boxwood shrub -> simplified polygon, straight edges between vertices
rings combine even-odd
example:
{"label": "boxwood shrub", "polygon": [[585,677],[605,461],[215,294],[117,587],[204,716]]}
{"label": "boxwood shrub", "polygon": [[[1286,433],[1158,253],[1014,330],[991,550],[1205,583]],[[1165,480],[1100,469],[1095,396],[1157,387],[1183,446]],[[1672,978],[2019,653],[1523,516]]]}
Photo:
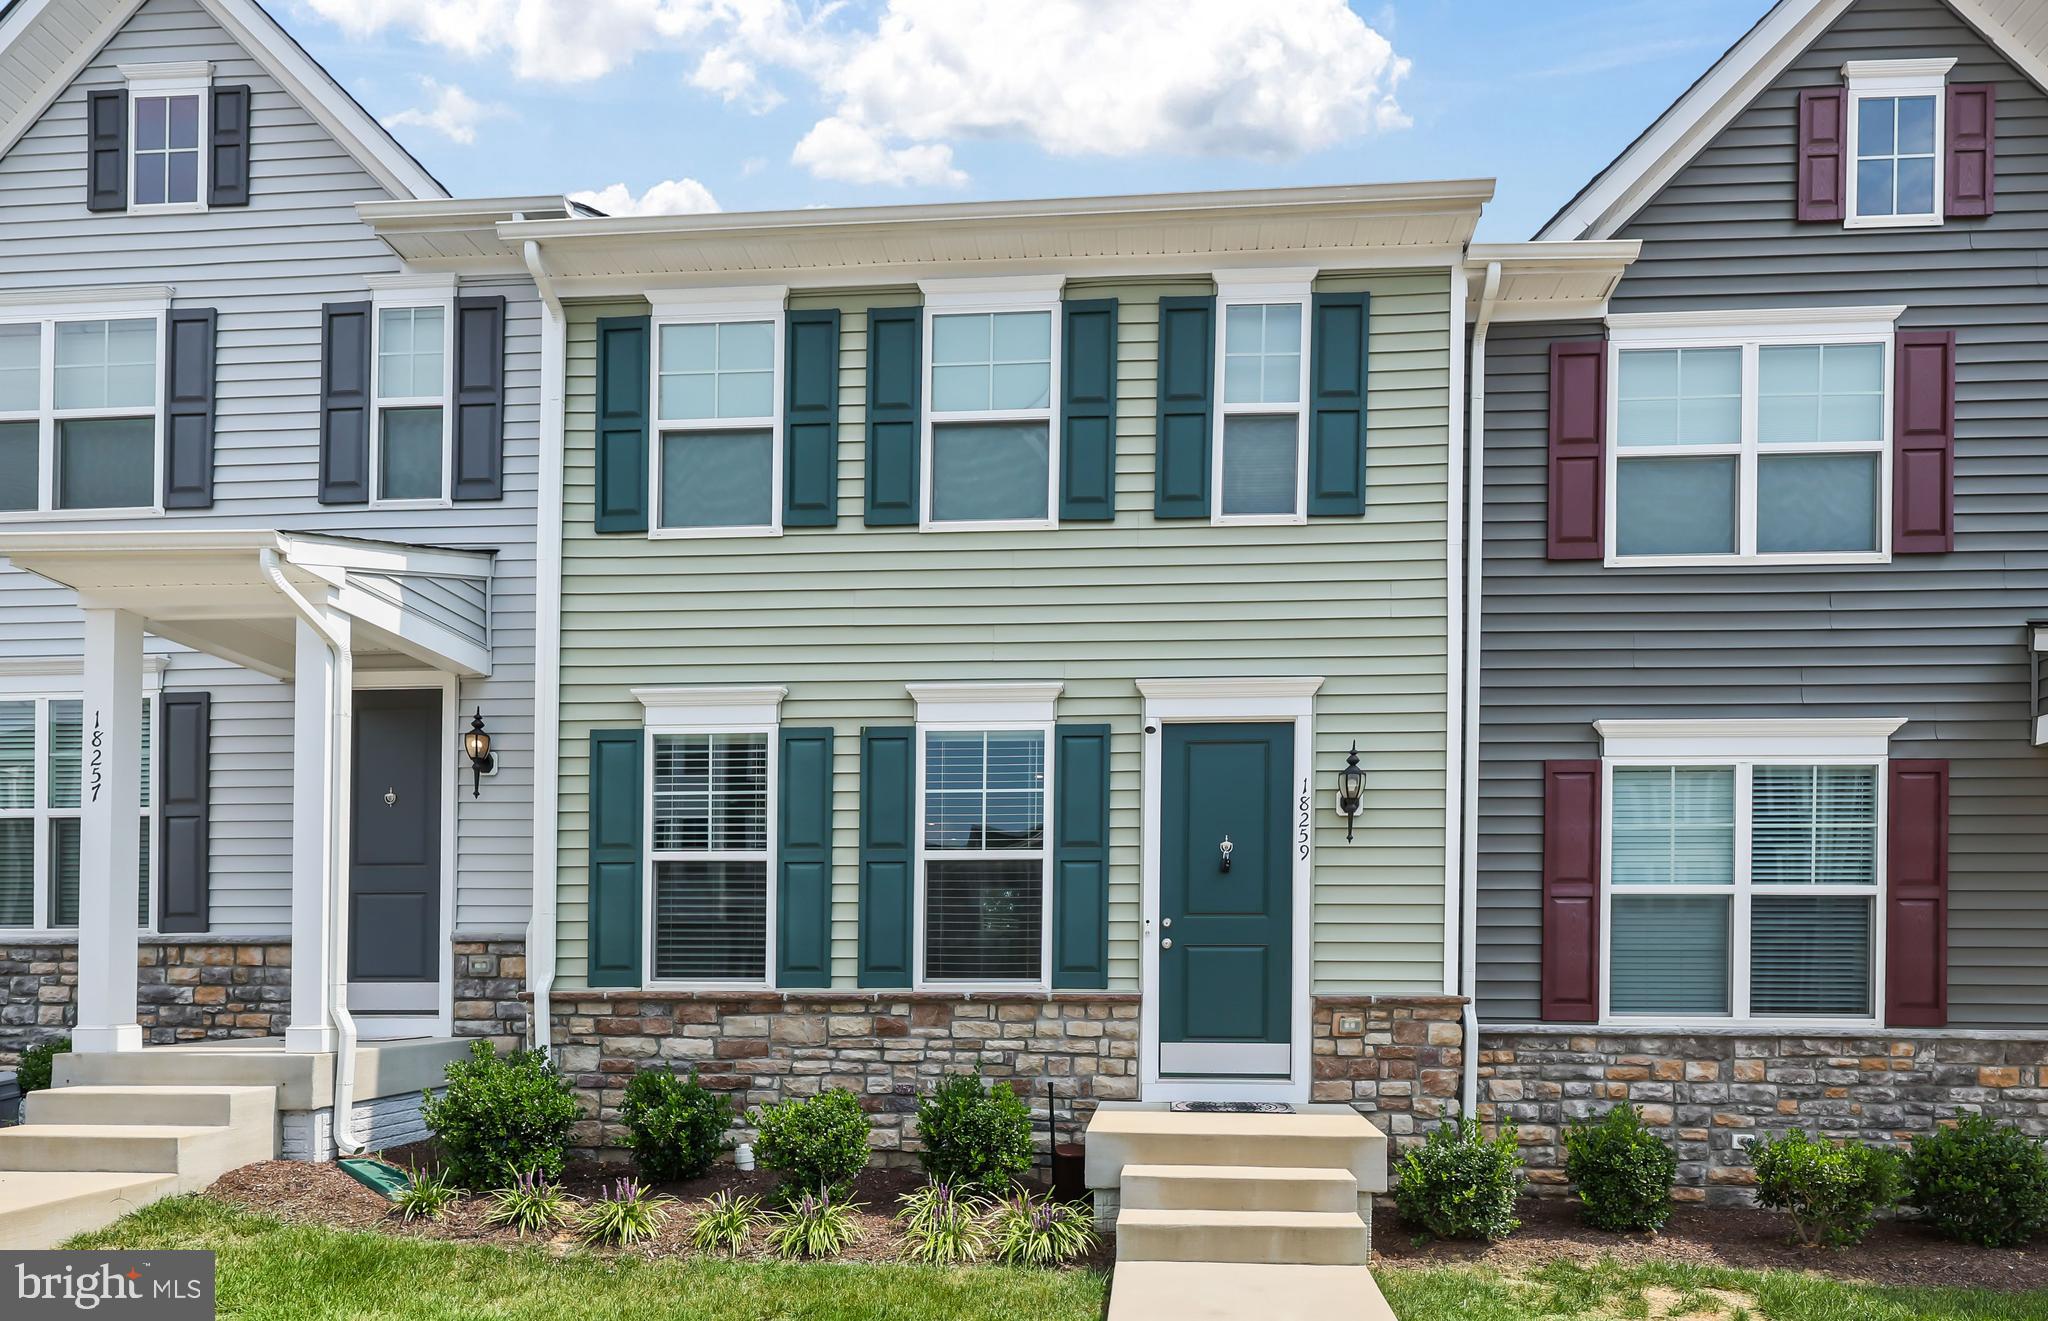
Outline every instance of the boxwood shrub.
{"label": "boxwood shrub", "polygon": [[477,1040],[469,1058],[448,1065],[446,1091],[438,1097],[429,1092],[423,1099],[422,1118],[441,1148],[449,1178],[471,1190],[502,1187],[524,1174],[555,1181],[562,1174],[570,1128],[579,1117],[579,1107],[570,1086],[555,1070],[544,1051],[521,1050],[499,1056],[488,1040]]}
{"label": "boxwood shrub", "polygon": [[1987,1247],[2021,1247],[2048,1223],[2048,1153],[2041,1142],[2010,1125],[1999,1125],[1983,1115],[1960,1115],[1954,1125],[1913,1141],[1905,1161],[1906,1203],[1918,1209],[1923,1220],[1947,1238]]}
{"label": "boxwood shrub", "polygon": [[1675,1153],[1645,1125],[1634,1104],[1624,1103],[1611,1108],[1600,1121],[1575,1121],[1564,1134],[1565,1168],[1581,1207],[1582,1219],[1593,1228],[1621,1232],[1658,1230],[1665,1224],[1672,1210],[1671,1192],[1677,1165]]}
{"label": "boxwood shrub", "polygon": [[980,1189],[1000,1194],[1032,1170],[1033,1154],[1030,1111],[1008,1083],[985,1084],[975,1075],[955,1075],[945,1078],[932,1093],[921,1098],[918,1105],[919,1160],[931,1180],[961,1189]]}
{"label": "boxwood shrub", "polygon": [[1445,1239],[1480,1239],[1495,1241],[1506,1238],[1521,1224],[1513,1210],[1526,1182],[1514,1128],[1506,1127],[1493,1139],[1486,1138],[1477,1119],[1468,1117],[1438,1125],[1420,1147],[1411,1148],[1399,1161],[1394,1198],[1402,1223],[1417,1235]]}
{"label": "boxwood shrub", "polygon": [[694,1178],[708,1170],[724,1147],[724,1135],[736,1116],[727,1097],[706,1089],[693,1074],[684,1079],[666,1067],[639,1071],[627,1085],[619,1116],[629,1130],[636,1164],[644,1176],[657,1182]]}

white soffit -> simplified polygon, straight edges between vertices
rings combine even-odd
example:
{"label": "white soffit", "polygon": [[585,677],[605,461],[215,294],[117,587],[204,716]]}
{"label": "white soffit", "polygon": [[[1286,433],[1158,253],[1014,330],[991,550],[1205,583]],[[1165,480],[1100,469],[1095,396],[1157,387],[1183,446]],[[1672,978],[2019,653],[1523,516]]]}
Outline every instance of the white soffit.
{"label": "white soffit", "polygon": [[1471,245],[1466,262],[1468,319],[1476,318],[1488,270],[1497,264],[1502,272],[1489,320],[1498,322],[1541,321],[1605,316],[1609,299],[1640,250],[1640,240],[1583,240]]}

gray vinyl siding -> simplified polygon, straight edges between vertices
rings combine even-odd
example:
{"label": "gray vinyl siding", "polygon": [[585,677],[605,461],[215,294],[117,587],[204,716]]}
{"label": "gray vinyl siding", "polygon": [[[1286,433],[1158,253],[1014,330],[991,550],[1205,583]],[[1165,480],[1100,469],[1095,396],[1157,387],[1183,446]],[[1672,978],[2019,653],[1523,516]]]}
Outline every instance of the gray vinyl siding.
{"label": "gray vinyl siding", "polygon": [[[529,281],[504,278],[464,279],[462,292],[507,296],[505,498],[438,511],[322,507],[316,501],[321,303],[367,298],[365,276],[398,272],[400,263],[356,216],[355,204],[389,195],[193,0],[147,0],[0,163],[0,291],[135,284],[174,286],[173,306],[218,309],[215,506],[143,519],[41,523],[15,515],[9,528],[274,527],[497,552],[490,592],[494,675],[461,685],[463,710],[483,709],[502,768],[477,798],[464,789],[458,800],[457,932],[503,932],[524,926],[531,891],[532,689],[541,312]],[[215,82],[252,86],[252,205],[192,215],[89,214],[84,208],[86,92],[123,86],[119,64],[212,60]],[[173,652],[165,689],[212,691],[212,930],[231,935],[283,930],[290,913],[291,688],[266,677],[152,640],[152,650]],[[70,592],[8,567],[0,570],[0,658],[78,656],[83,622]]]}
{"label": "gray vinyl siding", "polygon": [[[1542,761],[1599,756],[1595,718],[1905,716],[1891,753],[1952,761],[1950,1022],[1959,1026],[2038,1027],[2048,1023],[2048,754],[2031,746],[2026,621],[2048,611],[2048,319],[2037,263],[2048,238],[2048,100],[1939,0],[1860,0],[1620,232],[1645,247],[1611,303],[1613,312],[1905,303],[1901,327],[1958,329],[1957,550],[1866,567],[1652,570],[1545,561],[1547,344],[1599,331],[1591,324],[1496,328],[1488,349],[1483,734],[1480,801],[1479,1010],[1489,1024],[1537,1018]],[[1938,230],[1855,231],[1793,222],[1796,91],[1839,82],[1845,60],[1956,56],[1952,81],[1998,84],[1998,214],[1950,223]]]}

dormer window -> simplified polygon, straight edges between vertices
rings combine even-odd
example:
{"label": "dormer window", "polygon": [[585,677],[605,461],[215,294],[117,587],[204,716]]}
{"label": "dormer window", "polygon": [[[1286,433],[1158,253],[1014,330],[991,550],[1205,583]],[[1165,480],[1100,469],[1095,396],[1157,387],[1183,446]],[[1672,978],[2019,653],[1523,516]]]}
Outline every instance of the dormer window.
{"label": "dormer window", "polygon": [[1856,62],[1844,66],[1848,99],[1847,225],[1852,228],[1926,226],[1943,224],[1946,78],[1954,59]]}
{"label": "dormer window", "polygon": [[204,62],[169,65],[126,65],[121,68],[129,86],[130,211],[203,211],[206,207],[206,153],[201,149],[207,130],[205,122],[212,67]]}

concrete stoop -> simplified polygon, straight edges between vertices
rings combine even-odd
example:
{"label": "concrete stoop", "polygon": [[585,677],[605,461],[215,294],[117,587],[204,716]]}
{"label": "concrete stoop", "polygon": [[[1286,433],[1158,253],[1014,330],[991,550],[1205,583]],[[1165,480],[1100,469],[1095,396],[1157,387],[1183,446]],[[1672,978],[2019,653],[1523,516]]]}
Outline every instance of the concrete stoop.
{"label": "concrete stoop", "polygon": [[0,1249],[48,1248],[75,1234],[102,1226],[158,1198],[202,1190],[227,1171],[277,1155],[277,1088],[270,1086],[57,1086],[25,1098],[22,1124],[0,1130]]}

